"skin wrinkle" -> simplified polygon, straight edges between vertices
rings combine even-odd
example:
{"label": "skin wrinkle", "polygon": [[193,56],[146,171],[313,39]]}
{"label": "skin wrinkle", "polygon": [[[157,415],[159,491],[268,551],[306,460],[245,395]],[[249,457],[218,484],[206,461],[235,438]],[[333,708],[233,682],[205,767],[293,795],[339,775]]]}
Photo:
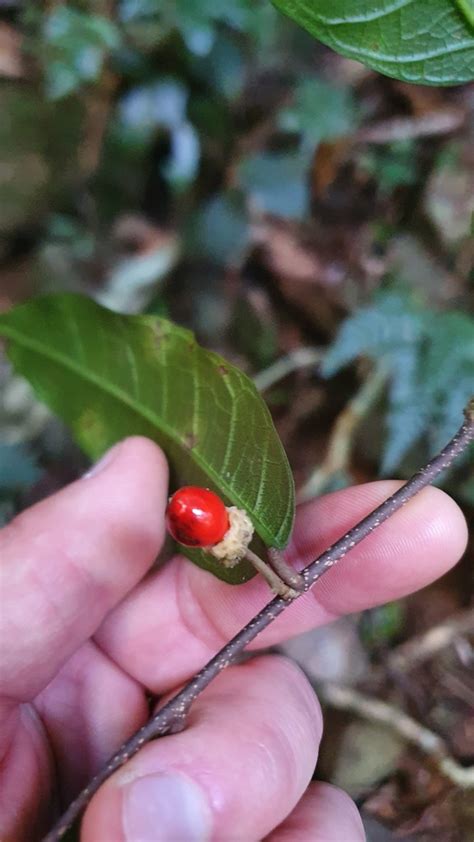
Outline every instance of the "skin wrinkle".
{"label": "skin wrinkle", "polygon": [[[134,727],[135,729],[145,721],[148,715],[148,708],[145,698],[144,688],[137,680],[100,651],[92,640],[90,644],[93,653],[97,659],[95,669],[99,668],[102,674],[107,670],[107,681],[112,680],[122,685],[120,692],[127,695],[127,702],[130,706],[127,716],[127,720],[131,719],[133,710]],[[83,672],[83,684],[86,706],[89,701],[89,709],[94,699],[95,691],[95,682],[92,688],[89,676],[89,664],[80,665]],[[91,757],[96,770],[99,763],[104,761],[110,752],[110,748],[104,757],[103,749],[98,750],[97,744]],[[98,744],[97,722],[94,717],[90,723],[92,725],[91,734],[94,742]],[[124,718],[120,716],[112,722],[114,731],[118,728],[122,730],[124,723]],[[110,737],[110,720],[108,726],[108,737]],[[132,707],[132,700],[134,704],[134,711]],[[128,694],[135,698],[129,698]],[[103,714],[103,708],[99,712]],[[127,732],[129,730],[127,721]],[[139,721],[137,722],[137,712]],[[108,702],[105,707],[108,708]]]}
{"label": "skin wrinkle", "polygon": [[[58,614],[57,600],[53,598],[51,589],[46,588],[38,565],[30,565],[28,573],[32,580],[32,584],[36,586],[40,593],[41,614],[33,610],[23,612],[29,616],[35,616],[35,622],[48,627],[51,633],[57,624],[55,620]],[[23,643],[20,655],[24,656],[26,650],[28,654],[22,658],[23,663],[19,663],[16,657],[14,667],[14,675],[9,677],[8,673],[12,671],[7,668],[2,679],[2,683],[8,684],[13,681],[14,687],[18,682],[18,677],[22,685],[21,675],[26,673],[26,683],[29,684],[31,667],[31,656],[30,651],[31,637],[34,633],[30,626],[30,637]],[[8,620],[14,628],[9,627],[4,638],[16,640],[15,630],[17,630],[20,640],[21,622],[22,617],[17,617],[19,622],[15,623],[15,618]],[[36,694],[37,690],[25,694],[18,691],[11,694],[18,703],[30,701]],[[34,602],[38,602],[35,586],[29,590],[34,596]],[[43,663],[47,663],[47,653],[44,653]],[[35,658],[36,666],[39,661]],[[25,602],[25,593],[22,598]],[[47,616],[51,610],[51,616]]]}
{"label": "skin wrinkle", "polygon": [[[64,764],[65,736],[73,737],[73,745],[81,747],[81,757],[76,776],[69,768],[63,776],[62,787],[63,801],[67,800],[77,792],[77,778],[81,786],[93,774],[123,739],[122,733],[104,753],[101,743],[110,740],[110,718],[104,723],[102,706],[95,710],[91,705],[91,693],[101,693],[101,686],[97,682],[97,676],[108,685],[112,670],[114,679],[125,682],[128,690],[138,691],[143,698],[143,688],[130,676],[103,654],[93,642],[89,641],[73,656],[72,662],[63,669],[51,684],[39,696],[36,701],[59,765]],[[137,722],[134,713],[133,700],[127,697],[127,704],[131,703],[127,721],[131,718],[133,727],[143,724],[146,714]],[[124,724],[122,716],[112,716],[113,732],[118,727],[120,732]],[[98,731],[101,721],[105,724],[106,735],[101,735]],[[126,727],[123,732],[129,733],[130,729]],[[108,672],[104,674],[104,667]]]}
{"label": "skin wrinkle", "polygon": [[[56,771],[54,778],[59,801],[64,807],[65,799],[65,789],[70,785],[66,775],[65,782],[59,772],[62,766],[61,747],[61,741],[56,739],[55,732],[60,726],[67,728],[69,735],[79,734],[83,730],[86,736],[81,742],[81,747],[84,752],[81,756],[81,761],[86,754],[86,768],[90,768],[90,742],[87,738],[87,729],[83,729],[84,721],[83,711],[80,711],[79,715],[72,723],[70,714],[74,714],[76,710],[81,708],[80,701],[81,694],[79,686],[77,697],[77,707],[69,701],[69,712],[68,703],[63,697],[61,705],[61,714],[52,722],[48,722],[48,711],[39,698],[36,703],[37,707],[42,719],[42,723],[47,736],[47,743],[54,758],[54,764]],[[77,686],[71,677],[69,680],[63,678],[64,683],[69,683],[73,686]]]}
{"label": "skin wrinkle", "polygon": [[19,707],[16,701],[2,700],[4,707],[11,706],[11,710],[6,714],[4,709],[1,713],[2,730],[0,734],[1,743],[0,752],[0,767],[6,760],[13,740],[15,736],[15,731],[18,727],[20,716],[20,712]]}
{"label": "skin wrinkle", "polygon": [[[17,771],[20,761],[24,779],[36,779],[38,783],[38,791],[22,791],[17,806],[12,808],[8,788],[8,778],[0,788],[0,803],[3,796],[6,800],[6,808],[1,810],[0,829],[1,838],[6,840],[24,838],[28,838],[32,820],[35,818],[35,826],[37,826],[37,808],[41,802],[51,805],[56,802],[55,775],[55,760],[47,739],[47,735],[42,720],[31,703],[17,705],[17,728],[8,751],[3,757],[0,770],[0,781],[7,772],[10,777],[12,768]],[[16,831],[15,836],[11,836],[12,822],[21,832]],[[45,809],[40,810],[43,819]]]}
{"label": "skin wrinkle", "polygon": [[[66,623],[71,621],[70,607],[67,600],[62,599],[56,595],[61,592],[59,588],[52,588],[50,582],[44,578],[44,568],[39,564],[29,566],[28,575],[32,579],[38,590],[39,594],[35,596],[35,602],[38,601],[43,610],[44,618],[40,621],[48,627],[50,636],[54,637],[55,629],[61,627]],[[100,586],[93,574],[86,570],[82,569],[76,564],[71,565],[68,559],[68,580],[70,580],[69,569],[78,580],[85,582],[82,586],[86,596],[92,591],[96,594]],[[17,701],[22,702],[31,700],[40,691],[36,689],[25,694],[15,694]],[[29,660],[24,665],[27,674],[28,682],[31,668],[31,661]],[[78,613],[82,613],[84,606],[82,602],[78,600]],[[46,651],[43,665],[47,666],[49,658]],[[76,591],[76,583],[71,587],[70,581],[68,585],[69,590]],[[64,656],[63,663],[70,657],[70,653]],[[35,623],[38,623],[38,616],[35,611]],[[15,671],[18,675],[18,664],[16,664]],[[36,594],[36,588],[31,588],[32,592]],[[86,604],[90,609],[90,599]],[[47,615],[51,609],[51,616]],[[50,572],[46,568],[46,574]]]}
{"label": "skin wrinkle", "polygon": [[[259,760],[258,762],[262,766],[261,773],[263,782],[266,786],[269,781],[269,774],[272,773],[275,790],[282,789],[291,796],[294,801],[301,797],[307,785],[308,775],[301,768],[301,762],[297,755],[294,739],[293,722],[291,726],[291,732],[281,729],[277,725],[265,722],[260,724],[259,731],[261,738],[249,744],[249,755],[254,755],[256,747],[270,765],[270,768]],[[318,750],[315,746],[314,765],[316,764]],[[319,742],[314,735],[313,743]],[[292,711],[292,717],[296,713]]]}
{"label": "skin wrinkle", "polygon": [[[87,720],[85,716],[83,701],[86,677],[81,672],[80,666],[77,670],[63,669],[54,680],[54,691],[61,701],[61,706],[54,711],[54,719],[50,726],[45,722],[45,727],[48,733],[51,746],[56,742],[54,732],[58,726],[66,726],[70,734],[85,734],[81,745],[86,751],[87,766],[89,766],[90,754],[90,743],[87,731]],[[46,687],[44,694],[40,694],[36,701],[37,708],[45,718],[49,718],[45,696],[50,688]],[[75,716],[71,723],[71,714]]]}
{"label": "skin wrinkle", "polygon": [[104,647],[95,635],[89,639],[90,641],[101,655],[123,676],[136,684],[137,687],[142,689],[143,692],[148,691],[152,692],[152,688],[146,686],[130,672],[127,671],[114,657],[107,649],[107,643]]}

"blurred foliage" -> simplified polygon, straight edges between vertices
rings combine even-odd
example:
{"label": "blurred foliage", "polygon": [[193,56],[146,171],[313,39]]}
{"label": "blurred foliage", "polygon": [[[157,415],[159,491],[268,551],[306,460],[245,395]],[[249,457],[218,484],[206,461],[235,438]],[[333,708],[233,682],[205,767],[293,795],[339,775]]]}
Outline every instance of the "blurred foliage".
{"label": "blurred foliage", "polygon": [[0,495],[9,492],[13,493],[29,487],[38,480],[41,474],[35,455],[31,454],[25,446],[18,444],[6,445],[0,444]]}
{"label": "blurred foliage", "polygon": [[418,170],[413,140],[394,142],[386,147],[369,151],[363,156],[361,163],[370,175],[374,176],[381,194],[390,195],[394,188],[399,186],[416,184],[418,177]]}
{"label": "blurred foliage", "polygon": [[42,21],[41,55],[45,73],[45,86],[47,96],[52,99],[59,99],[75,92],[83,85],[95,81],[102,71],[104,61],[109,52],[118,48],[120,41],[119,30],[112,22],[102,16],[81,11],[67,6],[60,5],[52,8]]}
{"label": "blurred foliage", "polygon": [[354,130],[358,121],[357,106],[351,91],[348,87],[335,85],[327,81],[303,79],[295,87],[293,104],[282,110],[279,119],[279,124],[283,130],[299,133],[304,144],[313,147],[315,143],[345,134]]}
{"label": "blurred foliage", "polygon": [[359,632],[362,640],[368,649],[373,649],[386,646],[400,638],[403,631],[404,623],[406,619],[406,614],[402,601],[393,602],[367,610],[361,616],[359,626]]}
{"label": "blurred foliage", "polygon": [[[417,115],[443,113],[444,103],[395,87],[352,62],[338,59],[264,0],[233,0],[224,6],[210,2],[123,0],[119,3],[57,2],[44,9],[33,2],[9,5],[4,25],[22,32],[23,79],[3,81],[0,96],[4,118],[0,126],[0,260],[25,249],[29,258],[5,285],[7,303],[35,293],[68,289],[86,293],[113,310],[167,314],[195,329],[200,336],[250,370],[270,364],[288,341],[278,326],[279,311],[310,319],[315,336],[299,336],[302,343],[331,342],[324,369],[330,375],[362,356],[386,362],[391,375],[388,402],[382,418],[386,436],[381,472],[406,471],[406,457],[421,438],[431,449],[439,446],[455,428],[469,385],[472,362],[472,317],[454,308],[465,299],[458,286],[448,313],[444,301],[431,301],[429,289],[413,290],[399,284],[408,267],[393,268],[385,256],[414,195],[423,189],[427,168],[433,170],[424,202],[432,224],[446,240],[446,258],[456,275],[456,251],[461,248],[461,277],[469,277],[468,232],[473,208],[464,143],[458,137],[434,147],[432,159],[427,162],[429,143],[418,138]],[[394,108],[402,122],[410,111],[415,133],[372,144],[357,144],[358,131],[393,115]],[[289,398],[283,386],[273,404],[281,411]],[[282,301],[270,305],[266,285],[274,287]],[[352,481],[349,465],[336,480],[339,485]],[[365,286],[382,289],[368,302]],[[469,496],[469,477],[459,486]]]}
{"label": "blurred foliage", "polygon": [[388,291],[378,295],[373,305],[358,310],[345,321],[325,359],[323,369],[326,376],[331,376],[361,355],[367,356],[378,366],[384,366],[389,373],[390,381],[386,419],[387,434],[381,465],[381,473],[388,474],[397,469],[409,449],[423,438],[430,452],[435,452],[445,445],[462,419],[462,411],[473,391],[474,374],[474,318],[459,312],[432,313],[409,296]]}

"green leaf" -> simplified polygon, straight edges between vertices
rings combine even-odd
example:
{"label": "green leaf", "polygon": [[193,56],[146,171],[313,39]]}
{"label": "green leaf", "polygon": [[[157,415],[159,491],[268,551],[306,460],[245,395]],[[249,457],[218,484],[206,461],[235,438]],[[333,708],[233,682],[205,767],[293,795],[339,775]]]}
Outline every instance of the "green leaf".
{"label": "green leaf", "polygon": [[433,85],[451,85],[474,80],[474,8],[471,0],[358,0],[272,0],[276,6],[317,38],[341,54],[357,60],[382,73],[409,82]]}
{"label": "green leaf", "polygon": [[322,369],[325,376],[332,376],[344,366],[361,356],[366,356],[377,365],[382,364],[389,374],[388,402],[385,419],[386,437],[381,466],[381,473],[389,474],[400,467],[404,458],[417,443],[432,452],[441,448],[454,433],[462,416],[462,410],[473,391],[474,351],[474,318],[461,312],[432,312],[406,295],[389,290],[378,294],[371,306],[356,311],[346,319],[327,354]]}
{"label": "green leaf", "polygon": [[308,199],[306,182],[307,174],[310,164],[310,154],[302,151],[295,153],[270,153],[256,154],[243,160],[239,167],[237,174],[240,186],[245,193],[252,197],[255,206],[266,212],[289,218],[298,218],[304,215],[307,209]]}
{"label": "green leaf", "polygon": [[314,147],[314,143],[333,138],[349,133],[354,127],[357,121],[356,106],[349,88],[335,85],[316,78],[305,78],[300,81],[295,90],[293,104],[281,111],[278,120],[279,125],[283,130],[301,133],[306,140]]}
{"label": "green leaf", "polygon": [[367,647],[373,648],[393,642],[402,632],[406,621],[406,609],[403,601],[396,601],[365,611],[361,616],[359,629],[362,640]]}
{"label": "green leaf", "polygon": [[239,257],[248,244],[249,232],[246,207],[244,197],[235,189],[213,196],[208,203],[202,206],[196,214],[189,235],[189,247],[193,254],[203,254],[216,262],[226,264]]}
{"label": "green leaf", "polygon": [[59,99],[75,92],[83,84],[95,81],[99,76],[107,53],[118,48],[121,40],[119,31],[115,25],[106,18],[99,15],[92,15],[66,6],[60,5],[52,9],[44,20],[43,44],[44,52],[43,56],[47,94],[52,99]]}
{"label": "green leaf", "polygon": [[474,5],[473,0],[455,0],[455,2],[468,21],[470,25],[474,27]]}
{"label": "green leaf", "polygon": [[[8,354],[17,371],[28,379],[42,400],[70,425],[79,444],[94,459],[122,437],[135,434],[145,435],[162,445],[170,461],[173,486],[189,483],[208,486],[218,491],[226,501],[248,511],[258,535],[267,545],[283,548],[289,540],[294,516],[294,486],[289,464],[267,408],[247,376],[219,356],[200,347],[192,333],[156,316],[126,316],[104,309],[91,300],[77,295],[64,294],[39,297],[0,316],[0,334],[8,338]],[[192,560],[229,582],[241,582],[253,575],[250,566],[243,562],[229,572],[202,551],[191,551]]]}

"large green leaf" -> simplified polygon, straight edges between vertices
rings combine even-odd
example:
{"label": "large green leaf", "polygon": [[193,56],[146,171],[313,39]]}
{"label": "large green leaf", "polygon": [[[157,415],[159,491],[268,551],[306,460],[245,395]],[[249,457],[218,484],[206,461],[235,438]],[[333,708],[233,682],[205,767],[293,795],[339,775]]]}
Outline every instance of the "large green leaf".
{"label": "large green leaf", "polygon": [[474,0],[272,0],[276,6],[315,36],[341,54],[360,61],[384,74],[409,82],[434,85],[450,85],[474,80]]}
{"label": "large green leaf", "polygon": [[[8,338],[7,351],[16,369],[28,379],[42,400],[70,425],[79,444],[93,459],[125,435],[138,434],[147,436],[161,444],[170,461],[174,486],[189,483],[205,485],[219,491],[226,501],[247,510],[261,539],[269,546],[284,547],[289,539],[294,515],[294,485],[288,462],[267,408],[247,376],[219,356],[200,347],[191,333],[164,319],[150,316],[126,316],[114,313],[81,296],[64,294],[41,297],[0,316],[0,334]],[[244,562],[230,572],[199,550],[188,553],[194,561],[227,581],[240,582],[252,576],[252,569]]]}

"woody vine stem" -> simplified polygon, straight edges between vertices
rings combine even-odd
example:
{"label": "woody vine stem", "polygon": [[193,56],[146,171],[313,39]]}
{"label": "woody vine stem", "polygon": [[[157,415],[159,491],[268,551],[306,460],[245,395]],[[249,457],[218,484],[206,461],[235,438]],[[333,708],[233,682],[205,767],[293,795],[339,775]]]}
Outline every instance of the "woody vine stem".
{"label": "woody vine stem", "polygon": [[[200,694],[222,670],[237,660],[250,642],[294,601],[277,597],[270,602],[192,678],[190,682],[127,741],[80,793],[42,842],[58,842],[81,814],[97,790],[113,773],[138,752],[141,747],[150,740],[181,729],[191,705]],[[362,520],[302,571],[304,586],[302,593],[307,592],[322,575],[339,561],[360,542],[396,512],[425,487],[432,483],[468,446],[474,439],[474,396],[465,409],[465,422],[444,449],[425,466],[416,473],[394,494]]]}

